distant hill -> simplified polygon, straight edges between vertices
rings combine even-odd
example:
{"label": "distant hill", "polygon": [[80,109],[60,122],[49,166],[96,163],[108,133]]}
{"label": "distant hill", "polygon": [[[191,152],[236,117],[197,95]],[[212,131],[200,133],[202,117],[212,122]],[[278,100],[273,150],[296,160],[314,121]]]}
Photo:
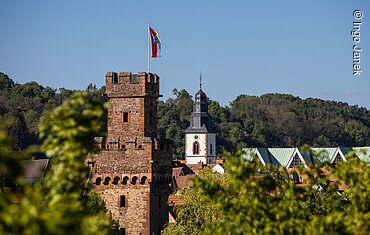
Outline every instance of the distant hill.
{"label": "distant hill", "polygon": [[[305,99],[286,94],[276,94],[266,94],[259,97],[244,95],[239,96],[227,106],[223,107],[216,101],[209,100],[209,112],[212,117],[214,126],[218,131],[217,139],[218,153],[226,151],[230,152],[242,147],[293,147],[307,144],[315,147],[324,146],[361,146],[370,145],[370,117],[369,110],[355,106],[350,106],[346,103],[309,98]],[[174,143],[175,156],[181,158],[184,154],[184,130],[189,126],[189,118],[192,112],[192,98],[186,90],[179,91],[174,89],[175,98],[164,102],[160,101],[158,106],[159,118],[159,135],[171,139]]]}
{"label": "distant hill", "polygon": [[[370,145],[370,117],[369,110],[355,106],[350,106],[346,103],[309,98],[305,99],[286,94],[279,94],[266,94],[259,97],[244,95],[239,96],[227,106],[223,107],[217,101],[209,100],[209,112],[212,117],[214,126],[218,131],[217,141],[218,147],[218,153],[225,151],[231,152],[239,147],[292,147],[307,144],[313,146],[361,146]],[[20,150],[32,144],[40,143],[38,136],[38,124],[42,113],[46,110],[50,110],[60,104],[75,91],[62,88],[57,90],[49,87],[44,87],[35,82],[30,82],[23,84],[17,84],[5,74],[0,72],[0,122],[2,123],[6,120],[12,120],[7,129],[14,141],[14,150]],[[189,118],[192,112],[193,98],[187,91],[173,89],[174,98],[158,102],[158,131],[160,137],[172,140],[174,145],[174,157],[181,158],[184,154],[184,131],[189,125]],[[102,94],[106,91],[104,86],[99,89],[94,85],[90,84],[86,89],[91,95],[104,100]]]}
{"label": "distant hill", "polygon": [[[0,72],[0,123],[6,126],[8,134],[12,137],[14,150],[21,150],[26,148],[27,146],[41,143],[38,137],[38,125],[43,112],[47,110],[51,110],[63,103],[64,100],[69,98],[74,91],[61,88],[57,89],[53,89],[50,87],[44,87],[35,82],[30,82],[23,84],[17,84],[5,74]],[[91,83],[87,88],[91,95],[104,99],[101,95],[105,91],[105,87],[98,89],[94,86]],[[0,124],[0,128],[4,128],[4,126]]]}

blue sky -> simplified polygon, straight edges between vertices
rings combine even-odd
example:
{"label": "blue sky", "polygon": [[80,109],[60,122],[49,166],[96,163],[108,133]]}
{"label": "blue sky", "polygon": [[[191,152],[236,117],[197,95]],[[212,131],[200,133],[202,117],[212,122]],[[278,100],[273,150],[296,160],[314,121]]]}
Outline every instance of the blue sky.
{"label": "blue sky", "polygon": [[[162,100],[171,97],[173,88],[186,89],[192,96],[199,88],[199,70],[203,71],[203,89],[210,98],[226,106],[240,94],[257,95],[268,93],[289,93],[302,98],[313,97],[328,100],[342,101],[370,108],[370,1],[348,1],[344,0],[312,1],[204,1],[126,1],[122,0],[96,1],[54,1],[46,0],[22,1],[0,0],[0,70],[19,83],[34,81],[54,88],[85,89],[91,81],[99,87],[103,85],[106,71],[129,71],[134,72],[147,71],[147,25],[149,21],[154,29],[159,33],[162,41],[162,58],[152,60],[151,71],[160,75]],[[354,10],[361,10],[363,14],[359,47],[362,48],[360,65],[363,71],[360,76],[352,76],[352,60],[353,44],[351,32],[355,20],[352,14]]]}

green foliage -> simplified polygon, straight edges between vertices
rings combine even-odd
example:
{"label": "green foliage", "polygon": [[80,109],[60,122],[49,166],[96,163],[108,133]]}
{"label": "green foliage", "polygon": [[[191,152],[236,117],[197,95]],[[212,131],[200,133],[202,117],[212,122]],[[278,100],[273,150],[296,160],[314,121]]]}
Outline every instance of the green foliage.
{"label": "green foliage", "polygon": [[[242,95],[237,97],[231,104],[231,114],[234,119],[242,124],[241,130],[245,130],[245,134],[242,140],[249,146],[274,147],[301,146],[299,145],[308,144],[315,147],[320,146],[344,146],[355,145],[362,146],[370,144],[368,136],[370,132],[370,116],[367,109],[349,105],[344,103],[331,101],[326,101],[310,98],[303,100],[297,97],[291,95],[277,94],[267,94],[258,97]],[[348,130],[353,129],[354,134],[347,134],[343,131],[348,124]],[[357,124],[349,124],[353,122]]]}
{"label": "green foliage", "polygon": [[[0,131],[0,171],[1,187],[8,185],[15,185],[17,177],[21,174],[23,170],[20,164],[20,160],[27,158],[29,151],[25,152],[13,152],[12,146],[13,144],[9,137],[8,137],[4,131]],[[0,204],[0,210],[2,207],[3,199],[2,197]],[[0,127],[1,129],[5,127]]]}
{"label": "green foliage", "polygon": [[[104,200],[101,198],[99,194],[95,192],[91,192],[89,196],[87,198],[87,209],[90,215],[98,215],[101,213],[107,213],[108,211],[106,208]],[[107,234],[110,235],[118,235],[120,234],[119,229],[119,223],[116,221],[112,221],[112,223],[106,228],[107,230]]]}
{"label": "green foliage", "polygon": [[[214,126],[217,131],[217,152],[231,152],[235,149],[245,147],[293,147],[308,144],[315,147],[329,146],[363,146],[370,145],[370,116],[367,109],[349,105],[344,103],[310,98],[303,100],[292,95],[276,94],[267,94],[260,97],[240,95],[228,106],[223,107],[216,101],[209,100],[209,110]],[[164,102],[160,101],[158,105],[158,111],[159,123],[158,128],[160,135],[173,141],[176,158],[182,158],[184,153],[184,132],[189,124],[189,118],[192,112],[192,103],[191,96],[184,90],[179,91],[174,89],[175,100],[171,98]]]}
{"label": "green foliage", "polygon": [[356,146],[358,145],[363,146],[361,145],[366,145],[368,140],[370,139],[370,135],[369,128],[367,128],[360,122],[355,120],[351,120],[345,124],[345,126],[344,130],[349,136],[350,141],[351,141],[350,145]]}
{"label": "green foliage", "polygon": [[32,185],[27,184],[19,178],[20,169],[17,156],[30,155],[25,152],[15,153],[11,151],[10,143],[3,132],[0,136],[1,159],[0,163],[5,172],[13,172],[12,178],[18,186],[9,191],[0,190],[0,234],[114,234],[118,231],[116,224],[112,222],[101,201],[94,195],[88,201],[84,195],[89,189],[86,182],[89,176],[89,169],[84,163],[87,156],[98,150],[92,138],[102,133],[105,123],[102,117],[106,108],[106,104],[99,100],[90,98],[86,92],[74,94],[71,100],[65,101],[63,105],[48,113],[43,117],[40,127],[40,134],[46,138],[41,148],[52,159],[51,168],[47,173],[42,182],[38,182]]}
{"label": "green foliage", "polygon": [[176,97],[175,99],[169,99],[165,102],[161,101],[158,102],[158,130],[160,138],[165,138],[171,140],[173,143],[174,158],[183,158],[185,151],[184,145],[185,141],[184,138],[185,136],[184,131],[189,125],[189,118],[192,113],[193,105],[193,101],[191,95],[185,90],[178,91],[177,89],[174,89],[173,92]]}
{"label": "green foliage", "polygon": [[[161,234],[166,235],[186,234],[191,235],[195,235],[199,234],[203,232],[207,223],[214,222],[221,218],[221,214],[215,204],[211,201],[207,201],[202,198],[200,189],[197,187],[185,187],[180,189],[177,193],[182,201],[182,204],[179,205],[175,205],[174,210],[176,217],[177,224],[170,224],[163,230]],[[207,167],[200,171],[199,177],[209,182],[216,181],[222,183],[221,184],[225,182],[223,177],[217,173],[213,172],[211,167]]]}
{"label": "green foliage", "polygon": [[[18,151],[26,148],[31,145],[37,144],[41,144],[42,141],[38,139],[39,132],[38,127],[41,117],[45,111],[49,111],[60,105],[66,100],[70,98],[75,91],[62,88],[61,87],[57,93],[57,90],[50,87],[44,87],[35,82],[30,82],[23,84],[15,84],[13,80],[3,73],[0,73],[0,121],[5,120],[11,120],[11,124],[7,128],[7,132],[13,140],[13,149]],[[92,98],[96,98],[104,102],[106,101],[106,97],[102,96],[105,91],[105,86],[104,86],[97,90],[96,85],[91,84],[87,87],[88,95]],[[105,115],[104,114],[105,121],[107,120]]]}
{"label": "green foliage", "polygon": [[93,215],[97,215],[99,212],[104,211],[102,212],[107,212],[107,209],[106,209],[104,200],[101,198],[99,194],[95,192],[91,192],[88,198],[87,204],[87,208],[90,214]]}
{"label": "green foliage", "polygon": [[[210,181],[197,177],[193,179],[194,187],[198,188],[202,193],[199,200],[204,200],[214,204],[222,216],[218,220],[207,223],[204,234],[368,234],[370,214],[369,209],[370,191],[368,187],[370,180],[370,164],[354,157],[352,152],[348,162],[343,162],[335,166],[322,162],[308,169],[299,168],[295,169],[308,177],[306,186],[300,187],[289,180],[289,174],[285,169],[269,166],[263,167],[257,162],[247,163],[240,157],[235,157],[227,154],[226,166],[228,181],[225,185],[218,181]],[[349,187],[340,196],[334,189],[335,185],[345,184]],[[330,175],[323,174],[322,166],[327,166]],[[332,178],[336,178],[335,182],[328,183]]]}
{"label": "green foliage", "polygon": [[[217,152],[231,152],[237,148],[248,147],[293,147],[308,144],[314,147],[347,146],[363,146],[370,145],[370,116],[367,109],[349,105],[345,103],[310,98],[304,99],[290,95],[289,94],[266,94],[259,97],[254,96],[240,95],[227,106],[221,106],[217,101],[209,100],[209,111],[215,128],[218,134],[217,139]],[[0,121],[7,119],[13,119],[13,123],[8,127],[8,132],[14,141],[13,149],[20,150],[34,144],[41,144],[37,137],[39,133],[38,128],[42,114],[60,105],[76,91],[63,88],[57,89],[42,86],[33,81],[23,84],[16,84],[5,73],[0,73]],[[174,158],[180,159],[184,157],[185,150],[184,143],[184,131],[189,125],[189,120],[193,107],[193,100],[191,95],[184,89],[179,90],[175,88],[173,92],[174,98],[170,98],[165,101],[158,101],[158,131],[160,138],[167,138],[173,142]],[[90,97],[106,102],[106,97],[101,95],[105,93],[105,85],[99,89],[91,82],[86,89]]]}
{"label": "green foliage", "polygon": [[10,78],[9,79],[8,75],[1,72],[0,73],[0,90],[4,90],[3,89],[7,90],[11,90],[15,85],[14,81]]}

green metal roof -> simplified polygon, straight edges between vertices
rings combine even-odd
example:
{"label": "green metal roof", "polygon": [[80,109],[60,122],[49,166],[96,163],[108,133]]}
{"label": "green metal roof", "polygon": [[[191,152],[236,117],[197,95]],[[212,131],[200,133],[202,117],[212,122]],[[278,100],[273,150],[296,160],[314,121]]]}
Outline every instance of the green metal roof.
{"label": "green metal roof", "polygon": [[242,149],[243,153],[241,157],[244,159],[248,161],[250,161],[252,157],[254,152],[254,148],[244,148]]}
{"label": "green metal roof", "polygon": [[287,165],[289,161],[292,156],[295,149],[296,148],[268,148],[268,150],[273,157],[278,161],[281,166],[287,167]]}
{"label": "green metal roof", "polygon": [[316,162],[314,156],[311,156],[308,151],[302,149],[302,147],[298,147],[298,149],[304,160],[307,165],[311,164],[313,164],[311,165],[316,164]]}
{"label": "green metal roof", "polygon": [[271,154],[269,152],[267,148],[256,148],[257,150],[260,154],[266,164],[271,164],[275,166],[275,165],[279,164],[278,160]]}
{"label": "green metal roof", "polygon": [[266,148],[256,148],[256,149],[260,154],[263,160],[266,164],[270,164],[269,155],[269,154]]}
{"label": "green metal roof", "polygon": [[323,147],[321,148],[311,148],[314,154],[314,160],[317,161],[317,155],[319,155],[322,157],[328,158],[327,159],[325,159],[330,161],[332,158],[337,149],[337,147],[326,147],[328,148]]}
{"label": "green metal roof", "polygon": [[[318,160],[321,160],[321,158],[318,159],[317,156],[324,157],[322,160],[332,160],[334,154],[337,150],[339,148],[341,152],[345,155],[355,150],[357,156],[362,160],[370,163],[370,147],[332,147],[324,148],[326,147],[318,148],[311,148],[313,155],[312,157],[307,151],[303,151],[302,147],[297,147],[304,160],[307,164],[316,164]],[[266,164],[279,165],[286,167],[290,160],[296,148],[262,148],[258,147],[254,149],[250,148],[243,148],[244,154],[241,156],[248,161],[251,159],[255,150],[260,154],[263,160]],[[366,151],[366,156],[365,154],[363,151]]]}
{"label": "green metal roof", "polygon": [[352,152],[352,148],[348,147],[342,147],[340,146],[339,148],[342,152],[345,157],[348,153]]}
{"label": "green metal roof", "polygon": [[[358,158],[366,162],[370,162],[370,147],[355,147],[351,148],[356,152],[356,156],[358,156]],[[366,153],[363,152],[365,151]]]}

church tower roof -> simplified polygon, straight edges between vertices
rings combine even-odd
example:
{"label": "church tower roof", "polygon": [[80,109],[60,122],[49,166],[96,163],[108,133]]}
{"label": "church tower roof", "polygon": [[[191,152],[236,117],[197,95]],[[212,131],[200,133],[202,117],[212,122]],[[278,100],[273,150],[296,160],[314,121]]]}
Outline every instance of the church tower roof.
{"label": "church tower roof", "polygon": [[186,129],[185,133],[208,133],[215,132],[212,126],[211,119],[211,117],[208,112],[208,106],[207,97],[205,93],[203,91],[201,87],[202,86],[201,82],[202,78],[200,74],[200,88],[198,92],[196,93],[195,97],[195,101],[193,105],[193,112],[190,118],[190,126]]}

